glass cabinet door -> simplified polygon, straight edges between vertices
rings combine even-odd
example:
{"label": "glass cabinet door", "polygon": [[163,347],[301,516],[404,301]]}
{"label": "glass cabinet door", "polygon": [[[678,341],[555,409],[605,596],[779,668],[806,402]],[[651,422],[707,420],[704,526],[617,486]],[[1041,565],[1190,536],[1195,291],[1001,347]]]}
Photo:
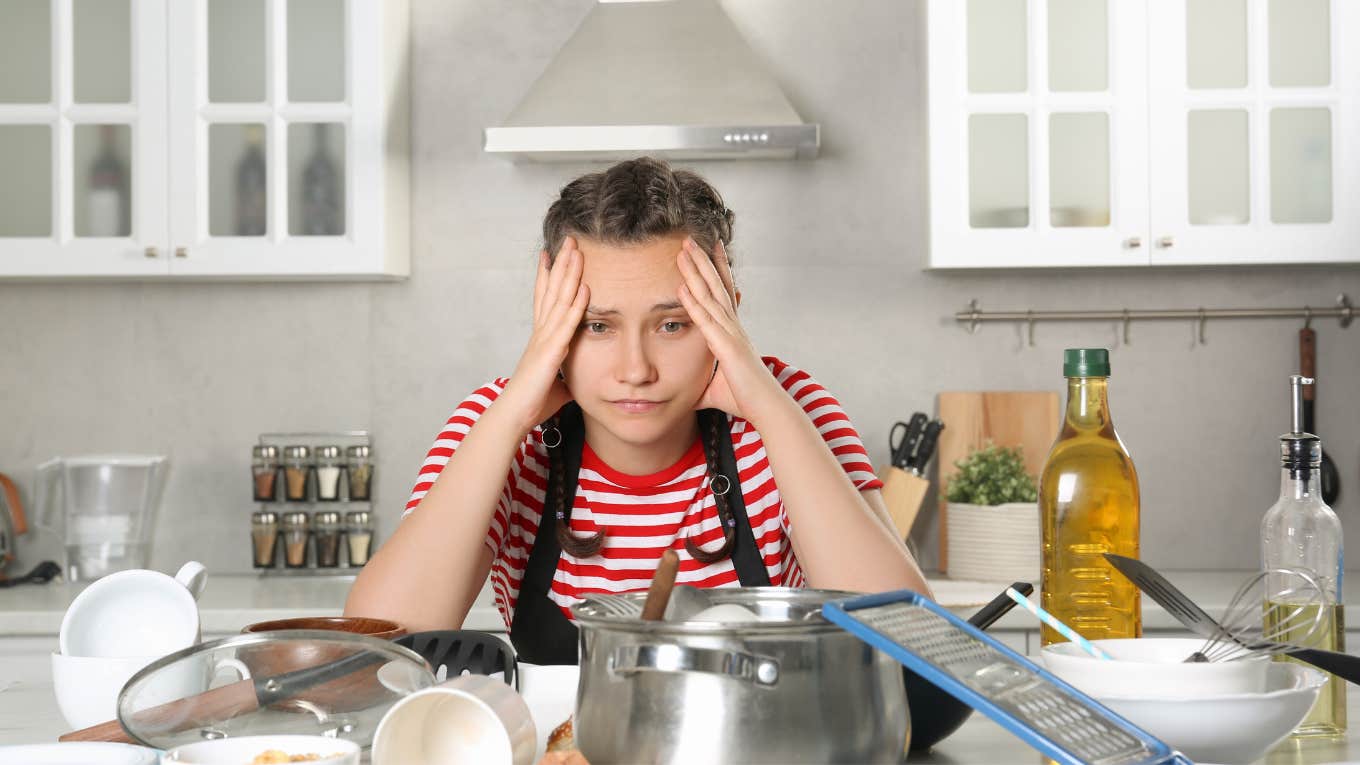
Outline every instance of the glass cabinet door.
{"label": "glass cabinet door", "polygon": [[1165,54],[1151,57],[1152,190],[1153,263],[1174,264],[1355,260],[1360,246],[1360,218],[1346,212],[1360,209],[1360,166],[1341,163],[1342,156],[1354,155],[1360,120],[1352,104],[1342,109],[1343,93],[1353,100],[1360,91],[1360,69],[1352,57],[1338,56],[1340,41],[1360,35],[1360,6],[1347,0],[1181,0],[1155,4],[1151,21],[1153,44]]}
{"label": "glass cabinet door", "polygon": [[[373,251],[382,247],[382,191],[381,114],[381,40],[371,31],[382,26],[379,0],[187,0],[172,4],[170,11],[172,73],[170,107],[173,134],[171,156],[173,266],[175,273],[227,275],[319,275],[373,272]],[[369,140],[365,150],[356,149],[356,138]]]}
{"label": "glass cabinet door", "polygon": [[0,276],[116,276],[164,274],[168,272],[165,163],[165,89],[163,52],[165,0],[8,0],[0,6],[0,49],[5,50],[6,72],[0,79],[0,200]]}
{"label": "glass cabinet door", "polygon": [[940,267],[1067,265],[1146,265],[1146,48],[1136,42],[1146,22],[1143,4],[1100,0],[934,0],[930,5],[931,266]]}

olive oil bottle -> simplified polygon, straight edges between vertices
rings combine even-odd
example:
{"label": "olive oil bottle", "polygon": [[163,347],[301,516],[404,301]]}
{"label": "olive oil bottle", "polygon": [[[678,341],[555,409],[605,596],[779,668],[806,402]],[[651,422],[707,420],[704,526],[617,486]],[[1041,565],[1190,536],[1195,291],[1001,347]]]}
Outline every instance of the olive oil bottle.
{"label": "olive oil bottle", "polygon": [[[1293,430],[1281,436],[1281,493],[1276,503],[1266,512],[1261,525],[1262,562],[1266,575],[1264,625],[1270,638],[1344,652],[1344,618],[1342,602],[1343,559],[1342,528],[1336,515],[1321,498],[1320,468],[1322,447],[1319,437],[1302,431],[1302,387],[1314,380],[1296,375],[1290,377],[1293,400]],[[1310,713],[1293,733],[1293,738],[1344,738],[1347,727],[1345,681],[1331,675]],[[1272,634],[1285,616],[1302,608],[1322,611],[1320,627],[1298,616],[1289,620],[1291,629],[1301,634]],[[1305,569],[1321,585],[1322,593],[1298,592],[1298,578],[1284,573],[1270,573],[1282,569]],[[1276,656],[1277,661],[1296,661],[1286,656]]]}
{"label": "olive oil bottle", "polygon": [[[1140,593],[1134,584],[1113,570],[1101,555],[1107,551],[1134,558],[1139,557],[1139,486],[1135,467],[1113,425],[1107,398],[1110,363],[1107,349],[1066,349],[1064,356],[1064,374],[1067,379],[1067,399],[1063,425],[1042,470],[1039,483],[1039,504],[1042,526],[1041,606],[1088,639],[1141,637]],[[1066,640],[1045,624],[1042,633],[1043,645]]]}

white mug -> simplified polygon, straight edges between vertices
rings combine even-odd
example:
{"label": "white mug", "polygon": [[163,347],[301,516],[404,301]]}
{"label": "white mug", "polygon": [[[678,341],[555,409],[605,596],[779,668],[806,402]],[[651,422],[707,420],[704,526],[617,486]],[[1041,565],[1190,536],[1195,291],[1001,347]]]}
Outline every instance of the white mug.
{"label": "white mug", "polygon": [[[117,719],[117,705],[120,693],[131,677],[161,656],[123,657],[92,657],[70,656],[52,653],[53,688],[61,714],[71,728],[78,730]],[[188,657],[158,671],[138,695],[138,708],[147,708],[193,696],[208,690],[212,676],[205,656]],[[227,665],[240,677],[249,677],[249,672],[242,663],[232,660],[222,660],[213,671]]]}
{"label": "white mug", "polygon": [[140,569],[115,572],[92,583],[75,597],[64,615],[59,632],[59,648],[63,655],[80,657],[131,657],[160,656],[185,648],[198,642],[201,634],[197,598],[203,589],[206,573],[201,563],[191,561],[184,564],[173,578],[157,571]]}
{"label": "white mug", "polygon": [[388,710],[379,723],[372,744],[372,762],[376,765],[442,765],[455,762],[476,763],[480,765],[533,765],[537,735],[530,711],[523,698],[499,678],[472,674],[454,678],[401,699]]}

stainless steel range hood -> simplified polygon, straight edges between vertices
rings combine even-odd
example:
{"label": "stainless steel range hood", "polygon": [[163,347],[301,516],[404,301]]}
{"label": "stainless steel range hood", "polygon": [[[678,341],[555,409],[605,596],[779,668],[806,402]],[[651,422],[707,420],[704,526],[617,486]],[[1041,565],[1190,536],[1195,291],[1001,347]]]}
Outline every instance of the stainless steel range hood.
{"label": "stainless steel range hood", "polygon": [[815,158],[819,144],[819,125],[803,122],[716,0],[599,0],[503,125],[485,129],[484,151],[523,160],[548,161],[616,160],[647,154],[673,159]]}

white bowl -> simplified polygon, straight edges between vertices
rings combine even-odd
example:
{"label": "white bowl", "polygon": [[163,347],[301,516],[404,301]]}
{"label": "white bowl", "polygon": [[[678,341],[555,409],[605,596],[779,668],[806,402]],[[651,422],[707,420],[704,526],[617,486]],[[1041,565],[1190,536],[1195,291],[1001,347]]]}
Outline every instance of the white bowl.
{"label": "white bowl", "polygon": [[259,755],[270,750],[280,750],[292,755],[310,754],[335,755],[316,761],[320,765],[360,765],[360,747],[354,742],[329,737],[306,735],[259,735],[199,742],[178,747],[164,754],[161,761],[162,765],[248,765]]}
{"label": "white bowl", "polygon": [[158,758],[155,750],[143,747],[119,743],[99,742],[68,742],[10,746],[0,746],[0,763],[22,763],[26,765],[156,765]]}
{"label": "white bowl", "polygon": [[1270,656],[1254,656],[1230,661],[1186,663],[1185,659],[1205,645],[1202,638],[1135,638],[1091,641],[1114,658],[1110,661],[1093,657],[1071,642],[1053,644],[1042,648],[1040,662],[1051,672],[1092,697],[1150,697],[1169,699],[1184,699],[1245,693],[1260,693],[1265,690]]}
{"label": "white bowl", "polygon": [[1197,762],[1208,762],[1232,765],[1250,763],[1262,757],[1305,719],[1328,676],[1314,668],[1292,663],[1271,663],[1268,668],[1267,691],[1262,693],[1224,695],[1191,699],[1096,697],[1099,702]]}

